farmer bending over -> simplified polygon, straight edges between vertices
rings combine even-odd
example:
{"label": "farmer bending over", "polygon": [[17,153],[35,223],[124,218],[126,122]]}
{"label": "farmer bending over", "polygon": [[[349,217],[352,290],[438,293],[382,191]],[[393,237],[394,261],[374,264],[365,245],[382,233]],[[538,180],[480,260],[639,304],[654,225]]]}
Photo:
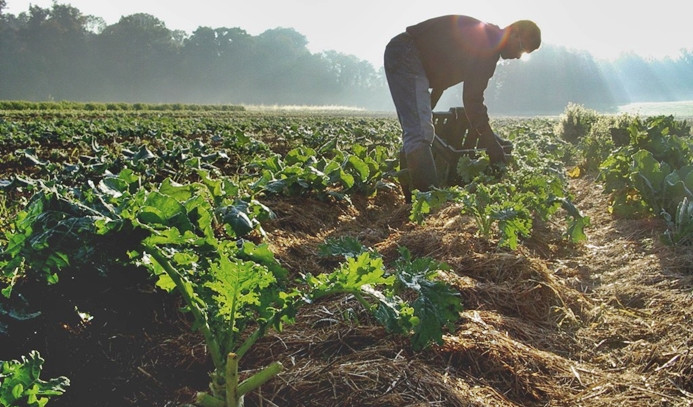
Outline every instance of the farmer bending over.
{"label": "farmer bending over", "polygon": [[403,149],[411,179],[411,188],[426,191],[437,184],[437,175],[431,147],[434,135],[432,111],[445,89],[463,82],[463,104],[470,126],[470,131],[478,134],[480,147],[485,148],[492,162],[505,162],[505,154],[500,143],[504,142],[491,129],[484,99],[484,92],[500,57],[504,59],[516,59],[539,48],[542,34],[536,24],[528,20],[517,21],[504,28],[483,22],[471,17],[458,15],[449,15],[430,19],[409,27],[390,41],[384,52],[384,67],[390,90],[402,129]]}

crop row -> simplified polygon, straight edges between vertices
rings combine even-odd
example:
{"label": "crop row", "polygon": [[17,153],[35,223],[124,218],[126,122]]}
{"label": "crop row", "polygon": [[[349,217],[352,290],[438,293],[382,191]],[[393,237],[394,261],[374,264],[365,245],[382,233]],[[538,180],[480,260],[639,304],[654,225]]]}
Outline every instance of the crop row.
{"label": "crop row", "polygon": [[51,102],[9,101],[0,101],[0,110],[27,111],[64,111],[66,110],[91,111],[190,111],[194,112],[201,111],[215,112],[244,111],[243,106],[237,105],[209,105],[170,103],[153,104],[149,103],[111,103],[89,102],[73,102],[69,101]]}
{"label": "crop row", "polygon": [[558,134],[575,146],[581,157],[579,170],[596,172],[598,180],[604,184],[606,192],[611,196],[610,212],[617,216],[630,218],[655,217],[665,220],[667,229],[663,237],[666,243],[685,246],[693,245],[693,139],[690,125],[671,116],[655,116],[642,118],[637,116],[602,116],[579,106],[569,106],[558,129]]}
{"label": "crop row", "polygon": [[[371,196],[384,189],[397,188],[399,129],[394,118],[373,117],[263,116],[243,113],[210,115],[60,113],[47,117],[11,113],[0,118],[0,188],[6,223],[2,225],[0,334],[7,318],[32,319],[20,294],[24,284],[55,284],[65,275],[82,267],[106,271],[115,264],[131,264],[151,274],[159,288],[179,294],[195,321],[194,327],[204,337],[214,367],[209,393],[199,394],[198,403],[208,406],[239,405],[242,395],[262,384],[282,368],[276,363],[244,382],[237,381],[238,361],[267,331],[291,322],[301,306],[328,295],[350,293],[391,332],[409,335],[415,350],[441,341],[443,329],[457,318],[461,305],[455,292],[435,278],[448,267],[428,258],[413,259],[404,247],[400,259],[387,266],[376,252],[349,238],[325,242],[324,252],[344,259],[336,270],[292,282],[263,242],[263,223],[274,214],[263,202],[271,197],[300,196],[326,200],[348,200],[355,194]],[[690,128],[672,118],[602,118],[571,106],[557,126],[550,120],[509,120],[495,125],[515,145],[513,161],[502,167],[491,166],[485,154],[460,160],[457,170],[462,185],[415,193],[410,220],[421,223],[439,205],[452,204],[476,221],[480,235],[512,250],[531,235],[537,222],[553,221],[557,214],[564,215],[566,239],[575,242],[584,239],[590,221],[573,204],[566,177],[592,173],[612,191],[614,212],[631,216],[664,216],[670,224],[666,235],[671,243],[690,244],[693,233],[693,176]],[[41,357],[33,354],[23,360],[3,363],[2,379],[24,366],[34,366],[32,378],[17,372],[17,380],[2,380],[0,396],[20,400],[58,395],[67,383],[62,377],[46,387],[38,377]],[[407,301],[399,294],[408,289]]]}

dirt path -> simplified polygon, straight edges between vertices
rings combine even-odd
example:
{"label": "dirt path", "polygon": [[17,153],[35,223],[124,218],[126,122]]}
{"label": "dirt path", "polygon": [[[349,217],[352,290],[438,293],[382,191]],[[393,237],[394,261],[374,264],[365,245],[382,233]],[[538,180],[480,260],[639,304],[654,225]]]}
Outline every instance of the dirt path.
{"label": "dirt path", "polygon": [[590,241],[584,245],[583,254],[570,259],[584,277],[577,284],[592,304],[575,335],[580,349],[570,358],[584,362],[582,373],[578,372],[582,389],[574,398],[576,402],[586,405],[640,405],[693,405],[693,327],[691,323],[693,309],[692,248],[678,250],[661,244],[660,237],[665,225],[655,220],[614,220],[604,209],[607,205],[606,197],[597,184],[583,180],[574,182],[573,188],[582,208],[590,215],[593,225],[590,232]]}

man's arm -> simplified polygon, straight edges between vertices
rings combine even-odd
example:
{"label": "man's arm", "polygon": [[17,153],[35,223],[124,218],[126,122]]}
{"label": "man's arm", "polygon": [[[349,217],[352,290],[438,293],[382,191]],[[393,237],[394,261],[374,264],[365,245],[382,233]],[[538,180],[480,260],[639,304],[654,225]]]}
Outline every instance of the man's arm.
{"label": "man's arm", "polygon": [[489,122],[487,108],[484,103],[484,93],[490,78],[476,74],[471,76],[464,81],[463,90],[463,104],[471,129],[475,130],[481,137],[492,132]]}
{"label": "man's arm", "polygon": [[485,148],[491,162],[505,162],[506,158],[502,147],[498,141],[490,125],[487,109],[484,103],[484,93],[490,77],[477,72],[465,81],[463,86],[463,103],[466,114],[470,124],[470,131],[475,131],[479,138],[479,146]]}

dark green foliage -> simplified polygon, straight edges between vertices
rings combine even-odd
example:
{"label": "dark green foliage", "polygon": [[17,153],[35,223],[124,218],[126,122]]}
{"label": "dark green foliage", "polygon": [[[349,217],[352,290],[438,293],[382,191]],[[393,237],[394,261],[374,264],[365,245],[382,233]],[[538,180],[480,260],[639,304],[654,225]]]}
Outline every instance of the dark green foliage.
{"label": "dark green foliage", "polygon": [[31,351],[28,356],[22,356],[20,360],[0,361],[0,405],[10,407],[43,407],[49,402],[50,398],[62,395],[70,384],[69,378],[61,377],[46,380],[39,379],[43,367],[44,359],[35,351]]}
{"label": "dark green foliage", "polygon": [[588,135],[595,122],[597,122],[599,115],[595,110],[589,109],[581,105],[571,103],[566,108],[560,119],[559,123],[556,127],[556,134],[563,139],[572,143],[576,143],[580,140]]}
{"label": "dark green foliage", "polygon": [[394,291],[400,295],[407,290],[413,292],[415,299],[410,303],[414,311],[413,314],[419,322],[413,328],[412,344],[415,349],[422,349],[431,343],[442,344],[444,329],[453,329],[462,309],[459,293],[450,286],[439,279],[439,273],[450,270],[449,266],[429,258],[421,258],[413,259],[407,248],[403,247],[400,250],[400,258],[394,263],[394,273],[397,278]]}
{"label": "dark green foliage", "polygon": [[[343,255],[347,259],[336,272],[315,276],[307,276],[305,281],[310,288],[308,300],[312,301],[325,295],[348,292],[353,294],[369,309],[373,310],[376,318],[391,332],[411,335],[412,348],[420,350],[433,344],[442,344],[443,330],[453,328],[462,309],[459,293],[439,278],[439,274],[449,270],[449,266],[427,257],[413,259],[408,249],[402,246],[399,251],[400,256],[392,266],[392,271],[388,273],[379,255],[362,246],[358,241],[352,238],[328,240],[321,248],[322,252],[331,255]],[[370,302],[363,297],[372,298]]]}
{"label": "dark green foliage", "polygon": [[20,100],[0,100],[0,110],[18,110],[63,111],[70,110],[93,111],[160,111],[164,112],[171,111],[202,111],[211,112],[244,111],[245,107],[238,105],[230,105],[226,104],[214,105],[187,104],[173,103],[161,103],[157,104],[151,103],[87,103],[67,101],[53,102],[36,102]]}
{"label": "dark green foliage", "polygon": [[[262,200],[280,195],[349,200],[356,195],[370,196],[392,185],[400,134],[395,119],[362,119],[262,116],[239,113],[157,116],[150,113],[118,115],[61,111],[41,117],[25,111],[0,120],[0,146],[6,154],[0,160],[6,169],[0,183],[6,217],[2,230],[0,258],[0,334],[7,334],[8,320],[30,320],[39,313],[23,300],[21,283],[54,284],[70,272],[98,272],[107,278],[114,265],[125,265],[149,274],[159,288],[179,294],[209,350],[213,364],[210,402],[215,406],[225,395],[227,356],[231,352],[240,360],[264,334],[292,322],[301,307],[333,295],[352,295],[390,332],[410,336],[413,350],[442,343],[444,333],[452,331],[462,309],[459,293],[445,282],[449,267],[431,258],[414,258],[405,247],[391,264],[353,237],[334,236],[319,247],[320,254],[341,263],[329,271],[288,281],[289,274],[262,240],[267,236],[262,225],[275,215]],[[412,205],[411,220],[421,224],[428,213],[448,203],[459,206],[461,213],[474,217],[481,237],[498,239],[498,245],[514,249],[533,232],[537,221],[554,222],[556,215],[566,216],[566,236],[572,243],[584,240],[589,221],[572,202],[564,174],[567,163],[573,163],[584,143],[571,144],[551,133],[549,121],[508,122],[499,127],[515,143],[514,159],[503,168],[491,167],[485,155],[460,161],[458,170],[466,185],[417,194]],[[689,245],[693,222],[691,200],[693,176],[689,127],[670,118],[653,118],[629,123],[628,143],[615,148],[602,166],[604,181],[615,196],[614,209],[622,199],[642,212],[661,212],[669,226],[665,239],[674,244]]]}
{"label": "dark green foliage", "polygon": [[668,229],[665,233],[664,237],[666,242],[673,245],[689,246],[693,245],[693,200],[689,200],[688,197],[684,197],[679,204],[673,216],[668,213],[664,213],[663,215],[668,225]]}
{"label": "dark green foliage", "polygon": [[565,162],[572,159],[574,147],[549,133],[540,125],[535,130],[526,126],[507,126],[507,130],[515,145],[513,160],[502,168],[491,166],[485,154],[475,158],[464,157],[459,161],[457,171],[464,182],[463,186],[441,189],[415,194],[410,217],[412,221],[423,223],[426,215],[447,202],[458,203],[462,214],[472,216],[478,227],[479,235],[485,238],[492,238],[497,230],[500,236],[499,246],[517,249],[521,239],[531,236],[536,220],[549,221],[561,208],[566,209],[566,238],[575,243],[586,240],[585,227],[589,226],[589,218],[582,215],[572,203],[564,173]]}
{"label": "dark green foliage", "polygon": [[607,190],[613,192],[612,211],[622,216],[630,216],[636,214],[643,216],[650,214],[658,215],[664,214],[674,220],[679,205],[685,197],[689,200],[693,198],[693,144],[690,135],[690,128],[685,121],[677,121],[671,116],[658,116],[644,119],[634,118],[629,127],[629,143],[614,150],[601,165],[600,179],[604,182]]}

